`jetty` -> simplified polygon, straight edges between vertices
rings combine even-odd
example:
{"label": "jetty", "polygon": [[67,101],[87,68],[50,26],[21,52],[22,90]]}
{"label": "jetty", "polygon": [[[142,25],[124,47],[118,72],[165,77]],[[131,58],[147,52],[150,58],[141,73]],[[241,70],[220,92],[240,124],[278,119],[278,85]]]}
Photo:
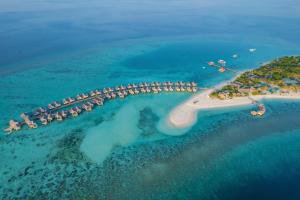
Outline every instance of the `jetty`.
{"label": "jetty", "polygon": [[254,110],[249,113],[253,116],[263,116],[265,114],[266,110],[265,106],[263,105],[265,104],[258,104],[258,110]]}
{"label": "jetty", "polygon": [[69,97],[65,98],[60,101],[55,101],[43,107],[40,107],[32,111],[20,114],[21,120],[17,120],[13,119],[9,121],[9,127],[3,130],[9,134],[20,130],[24,127],[28,127],[30,129],[34,129],[39,127],[48,125],[55,121],[62,121],[66,119],[75,118],[84,112],[90,112],[98,106],[103,106],[105,102],[118,98],[123,99],[129,96],[133,96],[150,94],[169,93],[181,92],[194,93],[198,91],[198,86],[196,82],[186,82],[180,81],[174,82],[170,81],[160,82],[157,81],[149,83],[145,82],[138,83],[140,84],[133,83],[126,86],[121,85],[119,86],[93,90],[85,93],[78,94],[73,97]]}
{"label": "jetty", "polygon": [[[224,73],[225,71],[229,71],[237,74],[239,72],[231,68],[227,67],[225,67],[226,63],[226,61],[221,59],[217,61],[219,62],[215,63],[214,61],[209,61],[207,64],[209,65],[207,66],[214,67],[218,68],[218,70],[220,73]],[[233,56],[237,56],[236,54]]]}
{"label": "jetty", "polygon": [[258,110],[253,110],[249,113],[253,116],[263,116],[265,114],[266,110],[266,108],[264,104],[260,103],[249,96],[248,98],[252,101],[252,104],[256,104],[258,106]]}

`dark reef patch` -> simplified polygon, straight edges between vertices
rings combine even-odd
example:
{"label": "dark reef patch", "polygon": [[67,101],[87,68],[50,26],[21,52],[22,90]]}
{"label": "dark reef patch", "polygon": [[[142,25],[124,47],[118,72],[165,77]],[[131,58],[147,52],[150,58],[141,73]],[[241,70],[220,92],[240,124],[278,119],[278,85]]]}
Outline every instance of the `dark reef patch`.
{"label": "dark reef patch", "polygon": [[54,153],[55,154],[49,158],[50,162],[71,163],[83,161],[85,162],[89,160],[87,158],[80,150],[80,146],[84,137],[84,135],[82,129],[75,129],[70,133],[64,136],[64,137],[57,141],[57,148],[58,150]]}
{"label": "dark reef patch", "polygon": [[159,118],[152,110],[151,108],[147,107],[144,108],[144,109],[140,111],[140,115],[138,123],[138,128],[142,130],[142,135],[145,136],[153,135],[159,133],[159,132],[156,127],[156,123],[158,122]]}
{"label": "dark reef patch", "polygon": [[94,121],[95,125],[98,125],[102,123],[105,119],[101,116],[99,117],[97,117]]}

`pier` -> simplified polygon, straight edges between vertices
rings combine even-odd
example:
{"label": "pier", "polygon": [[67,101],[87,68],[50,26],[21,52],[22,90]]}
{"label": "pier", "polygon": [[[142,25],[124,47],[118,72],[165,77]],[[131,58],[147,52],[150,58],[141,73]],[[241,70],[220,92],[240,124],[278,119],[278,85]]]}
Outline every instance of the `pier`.
{"label": "pier", "polygon": [[258,110],[253,110],[249,113],[253,116],[263,116],[265,114],[266,110],[265,105],[261,103],[260,103],[249,96],[248,98],[252,101],[252,104],[256,104],[258,106]]}
{"label": "pier", "polygon": [[51,103],[44,107],[40,107],[33,111],[24,113],[21,113],[20,117],[23,119],[19,121],[13,119],[9,121],[9,127],[3,130],[9,134],[22,129],[25,125],[30,129],[34,129],[39,127],[48,125],[54,121],[62,121],[69,118],[73,118],[78,117],[81,113],[85,112],[89,112],[93,110],[96,106],[103,106],[106,101],[112,100],[118,98],[123,99],[129,95],[132,96],[147,94],[158,94],[163,92],[168,93],[181,92],[195,93],[198,89],[197,83],[193,82],[188,82],[178,81],[174,83],[170,81],[162,82],[155,81],[157,82],[148,83],[146,82],[137,84],[133,83],[126,86],[120,85],[121,86],[103,88],[102,90],[93,90],[87,93],[78,94],[74,97],[69,97],[65,98],[60,101],[56,101]]}
{"label": "pier", "polygon": [[239,72],[235,70],[228,67],[225,67],[226,63],[226,61],[224,60],[219,60],[217,65],[216,63],[212,61],[208,62],[208,66],[213,67],[219,68],[218,69],[218,70],[220,73],[224,73],[225,71],[229,71],[234,73],[238,73]]}

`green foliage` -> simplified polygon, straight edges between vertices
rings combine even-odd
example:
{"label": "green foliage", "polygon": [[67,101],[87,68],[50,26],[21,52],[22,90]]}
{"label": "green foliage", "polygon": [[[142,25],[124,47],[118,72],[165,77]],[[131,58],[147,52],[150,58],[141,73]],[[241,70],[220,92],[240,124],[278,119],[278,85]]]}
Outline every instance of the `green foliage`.
{"label": "green foliage", "polygon": [[242,92],[239,92],[239,87],[235,86],[238,85],[248,88],[254,88],[259,89],[251,94],[256,95],[261,93],[259,88],[265,87],[262,85],[269,85],[278,86],[280,89],[286,85],[283,79],[300,80],[300,56],[286,56],[275,60],[271,62],[260,67],[260,68],[250,71],[245,72],[238,77],[236,79],[233,83],[225,86],[220,90],[215,91],[209,95],[212,97],[218,97],[218,94],[223,93],[227,93],[231,97],[240,96]]}

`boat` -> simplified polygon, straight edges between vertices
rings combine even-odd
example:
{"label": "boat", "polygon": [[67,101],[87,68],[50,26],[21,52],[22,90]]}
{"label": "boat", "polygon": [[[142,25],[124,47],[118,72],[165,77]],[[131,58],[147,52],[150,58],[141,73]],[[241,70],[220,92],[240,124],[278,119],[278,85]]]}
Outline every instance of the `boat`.
{"label": "boat", "polygon": [[209,66],[214,66],[216,64],[212,61],[211,61],[209,62],[208,63]]}
{"label": "boat", "polygon": [[223,66],[226,64],[226,61],[221,59],[217,61],[219,62],[218,63]]}
{"label": "boat", "polygon": [[251,48],[250,47],[249,52],[255,52],[257,50],[255,48]]}
{"label": "boat", "polygon": [[236,54],[235,54],[231,57],[236,58],[239,56]]}

